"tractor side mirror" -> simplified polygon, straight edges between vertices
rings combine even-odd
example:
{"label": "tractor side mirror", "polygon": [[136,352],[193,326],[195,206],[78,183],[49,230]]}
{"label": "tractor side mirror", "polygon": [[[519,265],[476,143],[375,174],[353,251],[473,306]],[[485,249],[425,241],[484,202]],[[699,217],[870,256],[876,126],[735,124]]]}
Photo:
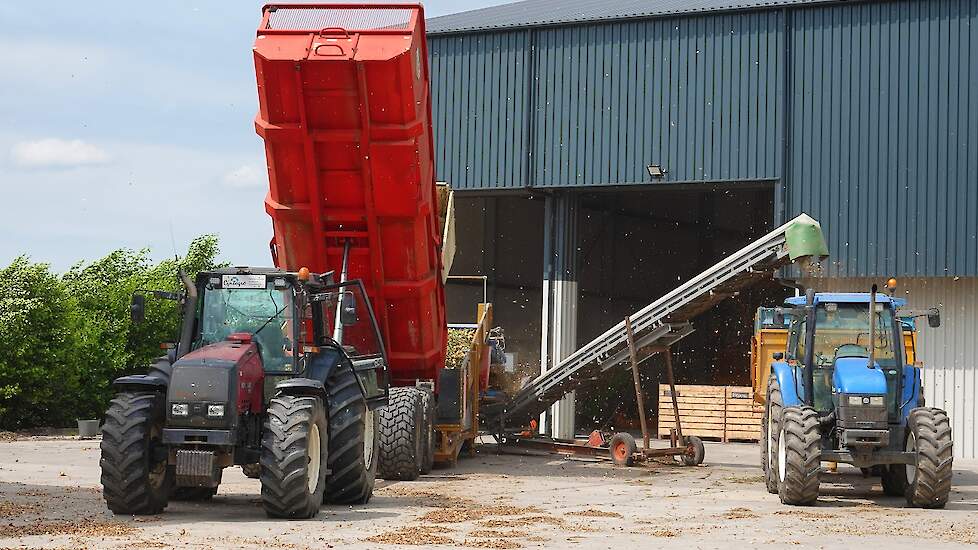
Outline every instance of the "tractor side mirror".
{"label": "tractor side mirror", "polygon": [[774,352],[772,356],[775,361],[782,361],[784,358],[784,353],[782,352]]}
{"label": "tractor side mirror", "polygon": [[134,323],[142,323],[145,319],[145,296],[142,294],[133,294],[131,299],[130,310],[131,321]]}
{"label": "tractor side mirror", "polygon": [[929,327],[933,328],[937,328],[941,326],[941,320],[940,311],[935,308],[927,314],[927,318]]}
{"label": "tractor side mirror", "polygon": [[344,292],[342,295],[340,313],[340,321],[343,326],[348,326],[356,324],[358,320],[356,298],[352,292]]}

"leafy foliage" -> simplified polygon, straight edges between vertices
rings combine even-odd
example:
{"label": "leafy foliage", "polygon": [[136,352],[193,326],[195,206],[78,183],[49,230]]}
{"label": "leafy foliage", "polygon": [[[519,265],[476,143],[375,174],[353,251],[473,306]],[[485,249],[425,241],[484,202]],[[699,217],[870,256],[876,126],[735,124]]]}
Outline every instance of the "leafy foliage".
{"label": "leafy foliage", "polygon": [[176,275],[180,267],[193,277],[199,271],[213,268],[219,251],[217,238],[211,234],[194,239],[185,256],[152,264],[148,258],[148,250],[117,250],[94,262],[77,264],[60,277],[45,264],[33,263],[23,255],[0,271],[0,429],[19,429],[37,426],[68,426],[77,418],[96,418],[102,416],[111,394],[111,380],[121,375],[144,372],[150,361],[161,354],[160,343],[175,340],[179,330],[178,303],[148,298],[146,321],[138,325],[131,324],[129,313],[130,296],[137,289],[180,291],[181,287]]}

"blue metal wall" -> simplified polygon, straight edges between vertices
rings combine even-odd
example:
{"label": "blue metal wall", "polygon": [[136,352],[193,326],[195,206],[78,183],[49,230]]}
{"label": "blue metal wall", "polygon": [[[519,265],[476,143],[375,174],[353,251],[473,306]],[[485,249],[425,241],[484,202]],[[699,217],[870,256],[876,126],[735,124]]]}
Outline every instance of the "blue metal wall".
{"label": "blue metal wall", "polygon": [[783,47],[782,11],[734,15],[666,19],[503,32],[434,36],[429,41],[433,81],[432,88],[440,178],[450,182],[457,189],[485,189],[652,183],[645,166],[658,163],[669,172],[663,182],[755,180],[776,178],[780,170]]}
{"label": "blue metal wall", "polygon": [[[438,177],[463,190],[546,188],[692,182],[780,180],[777,217],[804,211],[823,221],[834,260],[830,275],[978,276],[978,0],[904,0],[887,2],[866,2],[475,33],[432,35],[429,39]],[[654,182],[644,167],[660,163],[669,173]]]}
{"label": "blue metal wall", "polygon": [[797,10],[791,12],[791,104],[787,203],[789,214],[806,211],[821,221],[829,239],[834,275],[859,276],[891,273],[924,276],[978,275],[978,72],[978,2],[971,0],[933,0],[857,4]]}

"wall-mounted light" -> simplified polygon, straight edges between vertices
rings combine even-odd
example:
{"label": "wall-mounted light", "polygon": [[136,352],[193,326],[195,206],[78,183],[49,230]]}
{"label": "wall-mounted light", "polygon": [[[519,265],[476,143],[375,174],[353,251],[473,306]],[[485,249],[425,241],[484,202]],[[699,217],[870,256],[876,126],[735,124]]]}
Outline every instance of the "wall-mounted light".
{"label": "wall-mounted light", "polygon": [[647,170],[649,174],[652,178],[659,179],[663,178],[667,172],[659,165],[651,164],[647,166]]}

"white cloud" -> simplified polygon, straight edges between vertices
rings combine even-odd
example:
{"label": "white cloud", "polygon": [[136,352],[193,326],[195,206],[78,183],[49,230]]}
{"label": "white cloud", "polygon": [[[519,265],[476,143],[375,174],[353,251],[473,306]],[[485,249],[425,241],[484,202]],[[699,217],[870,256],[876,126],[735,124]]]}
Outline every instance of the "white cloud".
{"label": "white cloud", "polygon": [[54,138],[48,138],[35,141],[22,142],[14,144],[11,150],[11,157],[15,164],[25,167],[58,168],[73,167],[87,165],[102,164],[109,161],[109,156],[105,151],[94,145],[81,140],[66,140]]}
{"label": "white cloud", "polygon": [[234,188],[248,188],[265,187],[267,182],[267,176],[264,170],[258,168],[252,165],[243,165],[225,174],[222,179],[223,182],[226,186]]}

